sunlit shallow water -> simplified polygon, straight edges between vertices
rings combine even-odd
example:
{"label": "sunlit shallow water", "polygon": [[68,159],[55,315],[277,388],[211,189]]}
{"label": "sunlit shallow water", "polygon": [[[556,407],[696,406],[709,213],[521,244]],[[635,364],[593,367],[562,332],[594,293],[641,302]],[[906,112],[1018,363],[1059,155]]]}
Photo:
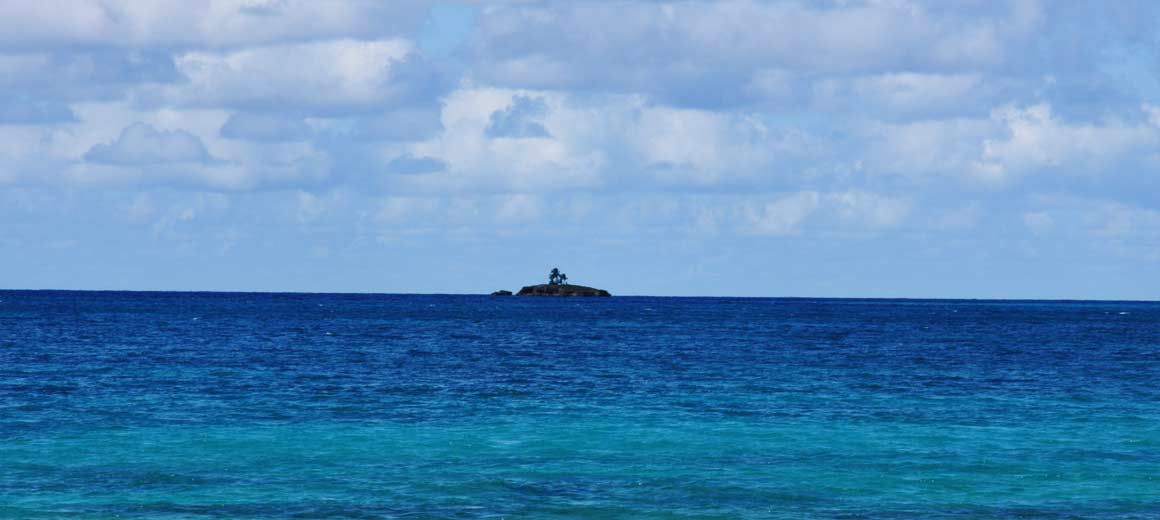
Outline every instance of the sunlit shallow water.
{"label": "sunlit shallow water", "polygon": [[684,298],[536,299],[453,296],[0,292],[0,518],[1158,518],[1160,508],[1160,304],[1121,302],[1002,302]]}

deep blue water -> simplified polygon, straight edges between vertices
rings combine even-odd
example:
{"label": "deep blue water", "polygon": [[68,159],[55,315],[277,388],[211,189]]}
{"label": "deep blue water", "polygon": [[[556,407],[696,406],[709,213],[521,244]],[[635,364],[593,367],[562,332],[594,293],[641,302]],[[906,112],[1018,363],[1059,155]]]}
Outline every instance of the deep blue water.
{"label": "deep blue water", "polygon": [[1160,518],[1160,304],[1124,302],[1018,302],[689,298],[536,299],[457,296],[52,292],[0,291],[0,518],[963,518]]}

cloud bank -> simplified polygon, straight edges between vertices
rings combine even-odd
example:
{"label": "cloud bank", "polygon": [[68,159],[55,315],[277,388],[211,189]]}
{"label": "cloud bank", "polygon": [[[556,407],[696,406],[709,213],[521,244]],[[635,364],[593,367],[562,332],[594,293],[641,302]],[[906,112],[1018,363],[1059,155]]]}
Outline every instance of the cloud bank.
{"label": "cloud bank", "polygon": [[[1114,268],[1104,278],[1116,284],[1157,257],[1160,152],[1160,82],[1154,70],[1160,11],[1152,2],[926,1],[506,1],[437,5],[423,2],[240,0],[131,2],[95,1],[11,3],[0,6],[0,180],[11,220],[42,206],[64,208],[77,191],[129,197],[133,212],[105,211],[109,218],[155,219],[158,243],[213,243],[258,229],[203,225],[211,210],[196,210],[186,219],[144,211],[146,199],[217,197],[248,215],[239,222],[283,223],[296,233],[322,237],[330,257],[345,249],[421,237],[434,243],[471,236],[513,241],[568,230],[580,239],[604,243],[633,235],[645,243],[737,241],[765,255],[780,241],[801,241],[809,264],[848,248],[882,259],[910,240],[909,253],[968,268],[967,241],[1011,270],[1053,251]],[[64,228],[8,230],[9,241]]]}

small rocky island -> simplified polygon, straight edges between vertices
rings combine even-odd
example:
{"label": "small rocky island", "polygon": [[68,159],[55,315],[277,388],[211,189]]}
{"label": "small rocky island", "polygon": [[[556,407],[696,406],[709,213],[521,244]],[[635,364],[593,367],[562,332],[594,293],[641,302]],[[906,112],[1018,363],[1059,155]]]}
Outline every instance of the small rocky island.
{"label": "small rocky island", "polygon": [[575,296],[586,297],[610,297],[611,295],[608,291],[585,286],[575,285],[562,285],[540,284],[539,285],[527,286],[523,287],[517,294],[519,296],[554,296],[571,297]]}
{"label": "small rocky island", "polygon": [[[611,295],[607,290],[567,283],[567,274],[560,272],[558,268],[553,268],[550,273],[548,283],[528,286],[523,287],[516,296],[581,297],[610,297]],[[491,294],[495,296],[502,296],[511,295],[511,291],[500,290]]]}

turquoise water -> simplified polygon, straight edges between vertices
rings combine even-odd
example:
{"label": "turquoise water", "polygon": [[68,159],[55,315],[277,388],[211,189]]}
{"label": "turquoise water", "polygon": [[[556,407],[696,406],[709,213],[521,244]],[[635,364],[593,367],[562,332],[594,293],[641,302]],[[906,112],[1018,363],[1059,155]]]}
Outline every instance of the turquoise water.
{"label": "turquoise water", "polygon": [[1160,304],[1144,303],[651,298],[563,300],[450,296],[0,292],[0,518],[1160,518]]}

